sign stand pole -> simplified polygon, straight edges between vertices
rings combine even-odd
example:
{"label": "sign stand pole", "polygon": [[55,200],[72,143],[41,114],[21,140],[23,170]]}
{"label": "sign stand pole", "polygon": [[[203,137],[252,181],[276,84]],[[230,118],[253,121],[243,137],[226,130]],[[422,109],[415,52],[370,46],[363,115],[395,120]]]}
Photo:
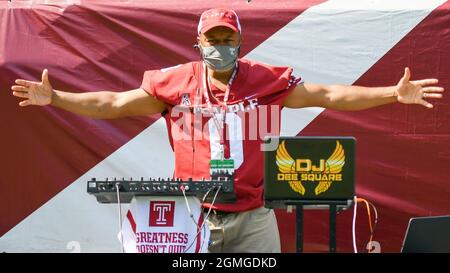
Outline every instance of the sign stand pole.
{"label": "sign stand pole", "polygon": [[302,204],[298,204],[297,206],[296,204],[296,240],[297,248],[296,246],[297,253],[302,253],[303,251],[303,206]]}
{"label": "sign stand pole", "polygon": [[336,245],[336,221],[337,209],[335,204],[330,204],[329,207],[329,217],[330,239],[330,243],[329,241],[330,247],[330,253],[335,253],[336,251],[337,246]]}
{"label": "sign stand pole", "polygon": [[[338,210],[337,205],[342,203],[342,201],[333,202],[329,201],[326,203],[320,202],[320,205],[324,205],[328,206],[329,210],[329,253],[336,253],[337,248],[336,237],[336,219]],[[313,202],[309,201],[304,202],[298,201],[292,204],[296,206],[296,253],[303,253],[303,235],[304,205],[318,205]]]}

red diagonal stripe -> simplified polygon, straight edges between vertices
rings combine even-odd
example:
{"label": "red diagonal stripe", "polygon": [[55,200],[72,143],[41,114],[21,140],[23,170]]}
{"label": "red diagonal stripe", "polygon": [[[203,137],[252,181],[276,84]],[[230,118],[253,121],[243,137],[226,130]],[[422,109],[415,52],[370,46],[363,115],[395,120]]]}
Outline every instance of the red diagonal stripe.
{"label": "red diagonal stripe", "polygon": [[136,223],[130,210],[128,210],[127,215],[126,215],[129,222],[132,228],[133,233],[136,234]]}
{"label": "red diagonal stripe", "polygon": [[[358,139],[357,156],[357,194],[367,198],[379,206],[381,218],[377,228],[375,240],[381,241],[382,251],[399,252],[409,218],[416,216],[448,214],[450,191],[448,168],[450,164],[450,115],[450,97],[448,93],[441,101],[434,100],[436,106],[432,111],[420,106],[390,105],[359,112],[342,112],[326,110],[301,132],[301,135],[345,135],[354,136]],[[450,83],[448,77],[450,73],[450,34],[448,30],[450,23],[449,9],[450,3],[447,2],[434,11],[408,34],[359,79],[354,84],[369,86],[383,86],[396,84],[403,74],[405,65],[410,67],[414,79],[436,77],[440,79],[439,85],[450,91]],[[328,251],[327,213],[307,212],[305,216],[305,240],[312,250]],[[350,226],[352,211],[347,211],[338,216],[338,251],[352,251]],[[360,250],[368,235],[368,226],[364,210],[360,210],[358,225],[359,242]],[[294,230],[279,230],[285,242],[292,242],[284,249],[293,251],[295,246],[293,242]],[[280,212],[280,217],[292,217]]]}
{"label": "red diagonal stripe", "polygon": [[[10,9],[9,5],[23,5],[16,1],[0,4],[0,41],[9,41],[1,44],[2,50],[0,57],[0,101],[4,115],[9,117],[0,121],[2,152],[2,177],[0,185],[3,189],[0,194],[1,206],[0,236],[6,232],[79,177],[154,122],[159,117],[142,117],[111,121],[86,119],[51,107],[40,108],[36,107],[19,108],[17,99],[11,96],[9,90],[16,78],[38,80],[43,68],[49,68],[51,82],[55,88],[76,92],[99,90],[121,91],[138,87],[144,70],[159,68],[198,59],[198,52],[191,47],[195,43],[197,19],[203,10],[212,6],[205,1],[169,1],[136,3],[132,6],[121,3],[103,3],[68,6],[61,14],[55,11],[55,6],[38,5],[33,8]],[[249,6],[243,1],[232,5],[240,16],[246,39],[241,52],[246,54],[310,6],[324,1],[319,0],[299,1],[256,1]],[[213,5],[229,5],[228,1],[215,1]]]}

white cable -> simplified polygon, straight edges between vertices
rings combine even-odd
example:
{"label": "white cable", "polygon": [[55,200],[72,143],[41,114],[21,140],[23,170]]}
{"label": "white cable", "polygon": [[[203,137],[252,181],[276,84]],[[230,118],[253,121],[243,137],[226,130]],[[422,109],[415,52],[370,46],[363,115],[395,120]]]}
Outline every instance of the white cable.
{"label": "white cable", "polygon": [[[196,227],[199,228],[199,226],[197,222],[194,218],[194,215],[193,215],[191,210],[190,207],[188,200],[186,196],[184,187],[180,187],[180,188],[182,191],[185,201],[188,211],[190,215],[190,217],[193,221]],[[201,245],[200,249],[202,249],[204,244],[205,238],[205,227],[203,227],[203,231],[203,235],[201,239]],[[209,194],[209,193],[211,189],[207,191],[208,192],[204,195],[203,202],[204,200],[206,195]],[[200,233],[201,231],[202,229],[200,229]],[[198,237],[198,236],[199,235],[195,236]]]}
{"label": "white cable", "polygon": [[207,227],[203,225],[202,231],[203,229],[203,235],[201,241],[200,248],[200,252],[203,248],[203,246],[205,242],[206,233],[205,230]]}
{"label": "white cable", "polygon": [[[221,190],[221,186],[218,186],[218,188],[211,203],[206,216],[199,230],[191,243],[186,249],[183,253],[186,253],[192,246],[197,239],[198,236],[204,227],[206,222],[209,217],[210,213],[215,202],[217,196],[220,190]],[[207,192],[207,194],[209,193],[211,189]],[[206,195],[206,193],[203,199],[204,200]],[[203,244],[200,245],[203,246]]]}
{"label": "white cable", "polygon": [[[215,187],[211,187],[204,195],[202,199],[201,207],[202,205],[202,208],[204,203],[206,199],[206,197],[209,195],[210,191]],[[205,240],[206,233],[205,230],[205,226],[203,226],[202,230],[204,231],[203,234],[202,240],[201,244],[200,249],[203,249],[203,247]],[[205,223],[209,216],[209,213],[206,218],[205,217],[204,221]],[[215,201],[215,199],[214,197],[213,203],[210,205],[213,205]],[[217,189],[219,190],[222,188]]]}
{"label": "white cable", "polygon": [[356,243],[356,227],[355,229],[356,224],[357,206],[357,196],[354,196],[354,211],[353,216],[352,229],[353,245],[354,253],[358,253]]}
{"label": "white cable", "polygon": [[[185,193],[185,189],[183,185],[181,185],[180,188],[183,194],[185,201],[186,206],[188,210],[189,215],[192,220],[197,228],[199,228],[198,224],[195,220],[194,218],[191,210],[190,207],[187,197]],[[195,239],[197,237],[196,235]],[[201,211],[201,208],[200,209]]]}
{"label": "white cable", "polygon": [[181,185],[180,188],[183,194],[185,201],[189,214],[190,217],[193,221],[196,226],[197,228],[198,226],[198,224],[194,218],[194,216],[190,208],[190,207],[187,197],[185,193],[185,189],[183,185]]}
{"label": "white cable", "polygon": [[204,204],[204,201],[205,203],[206,198],[214,187],[211,187],[204,195],[202,199],[202,204]]}
{"label": "white cable", "polygon": [[115,183],[116,190],[117,196],[118,212],[119,210],[118,216],[119,214],[119,230],[121,246],[121,253],[124,253],[124,244],[123,239],[122,222],[122,214],[120,198],[119,187],[119,183]]}
{"label": "white cable", "polygon": [[[197,239],[197,238],[200,233],[204,228],[205,223],[206,223],[212,209],[212,207],[215,202],[217,196],[221,188],[221,186],[219,186],[212,201],[206,216],[199,230],[193,240],[189,246],[184,252],[185,253],[189,250]],[[207,192],[207,194],[208,194],[212,188]],[[205,195],[203,199],[204,201],[205,199],[206,193]],[[203,244],[202,245],[203,247]]]}

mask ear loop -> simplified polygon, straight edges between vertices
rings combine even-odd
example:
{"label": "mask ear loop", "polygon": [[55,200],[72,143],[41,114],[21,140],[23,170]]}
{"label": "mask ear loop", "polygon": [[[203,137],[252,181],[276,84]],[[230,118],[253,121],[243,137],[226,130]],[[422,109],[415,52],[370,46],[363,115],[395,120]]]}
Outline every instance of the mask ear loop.
{"label": "mask ear loop", "polygon": [[237,50],[236,63],[239,59],[239,58],[241,47],[241,40],[240,42],[237,46]]}
{"label": "mask ear loop", "polygon": [[199,52],[200,59],[203,61],[203,53],[201,45],[198,43],[196,44],[195,45],[194,43],[193,48],[198,50]]}

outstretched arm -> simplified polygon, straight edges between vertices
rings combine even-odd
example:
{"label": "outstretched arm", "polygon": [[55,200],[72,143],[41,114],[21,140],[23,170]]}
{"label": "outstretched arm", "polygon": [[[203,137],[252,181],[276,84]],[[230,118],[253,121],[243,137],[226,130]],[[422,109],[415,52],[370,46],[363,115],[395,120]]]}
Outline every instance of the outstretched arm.
{"label": "outstretched arm", "polygon": [[130,116],[147,115],[163,112],[166,108],[165,103],[159,101],[150,95],[143,89],[138,89],[122,92],[100,91],[96,92],[74,93],[61,91],[53,89],[48,78],[48,70],[45,69],[42,74],[42,82],[36,82],[19,79],[14,82],[17,84],[11,87],[14,96],[26,99],[19,103],[20,106],[37,105],[43,106],[50,105],[81,115],[87,116],[92,118],[107,119],[112,119]]}
{"label": "outstretched arm", "polygon": [[433,105],[424,99],[433,99],[442,98],[442,93],[444,90],[442,87],[432,86],[438,83],[438,79],[427,79],[414,81],[410,81],[410,72],[409,68],[405,68],[405,73],[396,86],[380,87],[369,87],[342,85],[324,85],[307,83],[299,85],[289,94],[284,103],[285,107],[293,108],[312,107],[322,107],[337,110],[351,111],[362,110],[390,103],[397,102],[408,104],[420,104],[431,109]]}

